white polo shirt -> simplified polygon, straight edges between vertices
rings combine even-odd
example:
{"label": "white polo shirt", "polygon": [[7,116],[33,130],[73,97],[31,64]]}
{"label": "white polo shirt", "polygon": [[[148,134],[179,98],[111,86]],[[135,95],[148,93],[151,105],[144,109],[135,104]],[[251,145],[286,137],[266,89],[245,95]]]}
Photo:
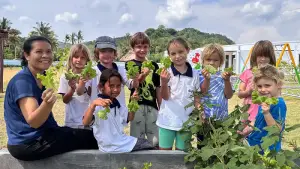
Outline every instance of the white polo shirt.
{"label": "white polo shirt", "polygon": [[[98,90],[98,86],[102,70],[108,69],[103,66],[99,62],[98,65],[93,68],[96,70],[97,76],[91,80],[91,81],[86,84],[86,87],[91,87],[91,92],[90,103],[94,100],[98,98],[98,94],[99,94],[102,92]],[[126,74],[126,70],[124,66],[117,66],[117,64],[115,63],[113,63],[113,68],[119,72],[123,79],[123,83],[121,89],[120,95],[116,98],[119,100],[120,104],[126,105],[125,97],[125,93],[124,86],[125,84],[128,88],[132,88],[131,87],[130,85],[132,80],[128,79],[127,78]]]}
{"label": "white polo shirt", "polygon": [[[72,127],[78,127],[79,125],[83,125],[82,122],[82,118],[89,104],[90,96],[86,93],[80,96],[79,97],[75,91],[70,102],[65,105],[65,126]],[[60,78],[60,83],[58,91],[58,93],[63,94],[61,93],[65,94],[70,90],[70,86],[68,85],[68,81],[65,77],[65,74],[63,74]]]}
{"label": "white polo shirt", "polygon": [[171,76],[168,85],[170,88],[170,96],[168,100],[161,99],[162,101],[158,115],[158,118],[156,123],[159,127],[171,130],[179,131],[182,127],[183,123],[187,121],[191,112],[194,110],[194,106],[190,107],[186,109],[184,107],[190,103],[194,100],[191,96],[194,90],[200,91],[200,87],[199,74],[197,70],[193,69],[189,63],[186,63],[188,67],[186,73],[182,74],[178,71],[177,71],[172,62],[171,66],[168,70]]}
{"label": "white polo shirt", "polygon": [[114,100],[113,104],[110,105],[110,114],[109,112],[107,116],[108,118],[109,119],[105,120],[100,119],[97,115],[98,111],[105,109],[104,108],[100,106],[96,106],[94,114],[95,120],[93,126],[92,125],[93,129],[94,136],[97,141],[98,145],[100,151],[110,153],[120,153],[131,152],[135,145],[137,141],[137,138],[130,136],[126,135],[124,132],[124,128],[127,124],[128,112],[126,106],[122,106],[117,100]]}

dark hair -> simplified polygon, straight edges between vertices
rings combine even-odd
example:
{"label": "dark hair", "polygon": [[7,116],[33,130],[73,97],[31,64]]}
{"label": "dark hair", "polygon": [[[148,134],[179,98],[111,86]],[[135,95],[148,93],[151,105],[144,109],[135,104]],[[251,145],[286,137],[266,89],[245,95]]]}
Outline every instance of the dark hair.
{"label": "dark hair", "polygon": [[148,36],[143,32],[138,32],[136,33],[131,37],[130,42],[131,47],[133,48],[136,46],[134,45],[143,44],[148,44],[150,47],[150,40]]}
{"label": "dark hair", "polygon": [[178,43],[184,46],[186,50],[189,50],[190,49],[188,44],[187,41],[180,37],[177,37],[172,39],[168,42],[167,46],[167,50],[169,55],[169,49],[170,45],[174,43]]}
{"label": "dark hair", "polygon": [[41,36],[31,36],[33,37],[28,37],[30,38],[26,39],[23,45],[23,52],[24,52],[22,55],[21,60],[22,60],[21,63],[22,68],[23,66],[27,66],[28,63],[26,59],[24,54],[25,52],[28,55],[29,55],[32,49],[32,44],[36,41],[43,41],[48,43],[52,46],[51,42],[50,41],[50,40],[45,37]]}
{"label": "dark hair", "polygon": [[270,64],[274,66],[276,65],[276,60],[274,48],[272,43],[268,40],[261,40],[257,42],[256,42],[254,46],[253,47],[251,54],[250,63],[251,68],[258,66],[257,63],[257,56],[264,56],[270,58]]}
{"label": "dark hair", "polygon": [[104,86],[107,81],[109,81],[110,78],[114,77],[118,77],[120,80],[122,84],[123,81],[122,76],[120,74],[117,70],[113,69],[104,69],[106,70],[102,71],[99,82],[100,85]]}

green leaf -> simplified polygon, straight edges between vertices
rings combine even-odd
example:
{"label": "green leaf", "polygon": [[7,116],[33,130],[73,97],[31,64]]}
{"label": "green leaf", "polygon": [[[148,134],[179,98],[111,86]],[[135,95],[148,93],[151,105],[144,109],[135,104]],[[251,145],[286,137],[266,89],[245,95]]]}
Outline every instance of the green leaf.
{"label": "green leaf", "polygon": [[286,159],[284,155],[285,154],[278,154],[276,155],[276,159],[277,161],[279,166],[283,166],[285,163]]}
{"label": "green leaf", "polygon": [[214,67],[210,65],[205,65],[204,68],[206,70],[211,74],[212,74],[212,75],[217,73],[217,69]]}
{"label": "green leaf", "polygon": [[213,151],[215,150],[211,149],[205,147],[201,149],[201,151],[200,155],[203,160],[206,161],[212,156],[213,156],[215,152]]}

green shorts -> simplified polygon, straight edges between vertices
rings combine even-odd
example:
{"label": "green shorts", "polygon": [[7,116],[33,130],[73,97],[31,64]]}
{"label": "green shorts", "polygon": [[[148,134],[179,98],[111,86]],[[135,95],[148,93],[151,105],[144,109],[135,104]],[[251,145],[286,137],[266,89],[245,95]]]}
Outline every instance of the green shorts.
{"label": "green shorts", "polygon": [[162,128],[159,128],[159,147],[161,148],[168,149],[173,147],[174,140],[175,140],[175,144],[177,149],[184,150],[186,150],[188,147],[189,143],[185,142],[190,139],[192,135],[190,132],[182,132],[171,130],[166,129]]}

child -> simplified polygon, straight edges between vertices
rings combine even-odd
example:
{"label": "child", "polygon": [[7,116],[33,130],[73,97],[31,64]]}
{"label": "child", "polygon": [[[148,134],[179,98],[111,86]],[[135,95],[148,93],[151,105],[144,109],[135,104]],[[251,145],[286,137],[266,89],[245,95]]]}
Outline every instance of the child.
{"label": "child", "polygon": [[[155,123],[157,119],[158,108],[160,104],[160,94],[159,90],[160,84],[160,80],[159,76],[156,72],[159,68],[156,62],[152,62],[152,64],[155,68],[153,71],[152,82],[153,80],[154,87],[150,87],[149,90],[153,99],[149,100],[142,98],[138,102],[140,108],[136,113],[134,119],[131,123],[130,128],[130,135],[136,137],[141,138],[145,138],[146,135],[148,139],[154,146],[158,146],[158,129]],[[131,37],[130,44],[134,54],[134,58],[133,60],[139,68],[140,74],[138,78],[138,82],[140,83],[140,87],[144,85],[144,81],[146,77],[149,73],[149,69],[145,69],[141,70],[142,63],[146,60],[146,56],[148,53],[150,45],[150,40],[146,34],[141,32],[137,32]],[[130,95],[132,96],[136,89],[133,88]],[[125,66],[127,70],[127,61]]]}
{"label": "child", "polygon": [[254,88],[252,83],[253,75],[252,69],[255,67],[259,68],[264,66],[268,64],[274,65],[275,67],[276,61],[275,54],[274,50],[273,45],[270,41],[266,40],[261,40],[263,41],[258,41],[254,46],[252,50],[250,61],[250,69],[245,70],[240,76],[240,80],[241,82],[239,86],[239,90],[238,95],[239,98],[244,99],[244,104],[250,104],[250,106],[248,110],[249,116],[248,120],[250,121],[250,122],[254,120],[258,111],[258,105],[256,104],[252,104],[252,102],[251,95]]}
{"label": "child", "polygon": [[[208,106],[204,103],[204,113],[205,117],[209,117],[216,116],[217,119],[221,119],[225,118],[228,114],[228,99],[232,98],[233,92],[232,86],[230,82],[230,78],[231,74],[227,72],[220,73],[222,72],[217,70],[217,74],[211,75],[206,69],[202,69],[200,73],[200,82],[201,92],[210,96],[203,97],[202,102],[207,102],[208,100],[211,105],[212,103],[212,107]],[[202,56],[202,66],[210,65],[214,67],[215,69],[219,70],[224,63],[225,55],[223,48],[218,44],[209,44],[204,48]]]}
{"label": "child", "polygon": [[[179,132],[182,128],[184,122],[188,120],[189,116],[193,109],[193,106],[186,109],[184,107],[193,101],[190,97],[194,90],[200,91],[200,87],[199,78],[197,70],[193,69],[187,61],[187,56],[190,50],[187,43],[184,39],[180,38],[174,38],[168,43],[167,48],[168,53],[172,61],[171,67],[166,70],[163,70],[160,76],[161,80],[161,85],[162,103],[159,111],[158,118],[156,123],[159,127],[159,149],[164,150],[171,150],[175,139],[177,150],[186,150],[187,146],[186,141],[191,138],[191,132]],[[195,106],[199,108],[199,98],[195,98]]]}
{"label": "child", "polygon": [[[153,149],[152,144],[148,140],[140,138],[136,138],[131,136],[127,136],[123,131],[124,127],[127,123],[133,119],[134,112],[128,113],[126,106],[120,104],[116,98],[120,94],[122,86],[122,78],[120,74],[116,70],[112,69],[105,69],[101,74],[99,83],[98,88],[101,94],[99,94],[97,99],[93,100],[92,102],[86,111],[83,120],[83,125],[90,125],[92,123],[93,132],[98,144],[99,150],[103,152],[116,153],[128,152],[145,149]],[[107,115],[107,119],[105,120],[99,118],[97,113],[102,110],[109,106],[110,111]]]}
{"label": "child", "polygon": [[[133,84],[132,80],[127,80],[125,68],[117,65],[117,64],[113,62],[117,55],[117,46],[115,41],[113,38],[106,36],[101,36],[96,39],[95,47],[94,52],[94,59],[97,63],[97,66],[93,68],[96,70],[97,74],[98,75],[86,84],[83,82],[79,85],[83,86],[85,85],[90,91],[91,89],[91,102],[99,97],[97,97],[97,95],[102,92],[97,90],[99,89],[97,88],[101,74],[101,72],[107,69],[114,69],[118,71],[121,75],[124,81],[122,85],[120,96],[119,94],[118,99],[122,105],[126,105],[125,100],[124,83],[129,89]],[[84,90],[78,90],[79,95],[83,94]]]}
{"label": "child", "polygon": [[[76,79],[67,80],[65,76],[65,74],[63,74],[60,79],[60,83],[58,91],[58,93],[62,95],[63,97],[63,101],[66,105],[65,110],[65,126],[71,127],[74,128],[79,128],[83,127],[82,124],[82,118],[85,111],[89,104],[89,101],[90,97],[87,92],[86,92],[79,96],[75,91],[78,90],[75,88],[79,87],[78,82]],[[81,44],[76,44],[71,47],[68,59],[67,68],[68,72],[70,70],[75,74],[80,74],[84,67],[90,59],[89,51],[87,47],[85,45]],[[82,81],[87,81],[83,79],[82,79]]]}
{"label": "child", "polygon": [[[253,131],[252,127],[246,127],[243,132],[238,132],[245,136],[250,146],[260,145],[262,142],[262,137],[267,136],[267,131],[262,128],[269,126],[275,125],[281,129],[281,131],[285,129],[286,109],[287,111],[286,105],[284,99],[280,95],[281,90],[283,85],[283,77],[280,73],[274,66],[270,65],[265,66],[260,68],[258,72],[254,73],[254,77],[253,82],[258,91],[260,95],[270,97],[275,97],[279,99],[279,102],[275,105],[268,105],[265,103],[259,104],[258,112],[256,118],[250,124],[256,128],[262,131]],[[277,152],[281,149],[281,137],[280,141],[270,147],[271,151],[274,147]]]}

